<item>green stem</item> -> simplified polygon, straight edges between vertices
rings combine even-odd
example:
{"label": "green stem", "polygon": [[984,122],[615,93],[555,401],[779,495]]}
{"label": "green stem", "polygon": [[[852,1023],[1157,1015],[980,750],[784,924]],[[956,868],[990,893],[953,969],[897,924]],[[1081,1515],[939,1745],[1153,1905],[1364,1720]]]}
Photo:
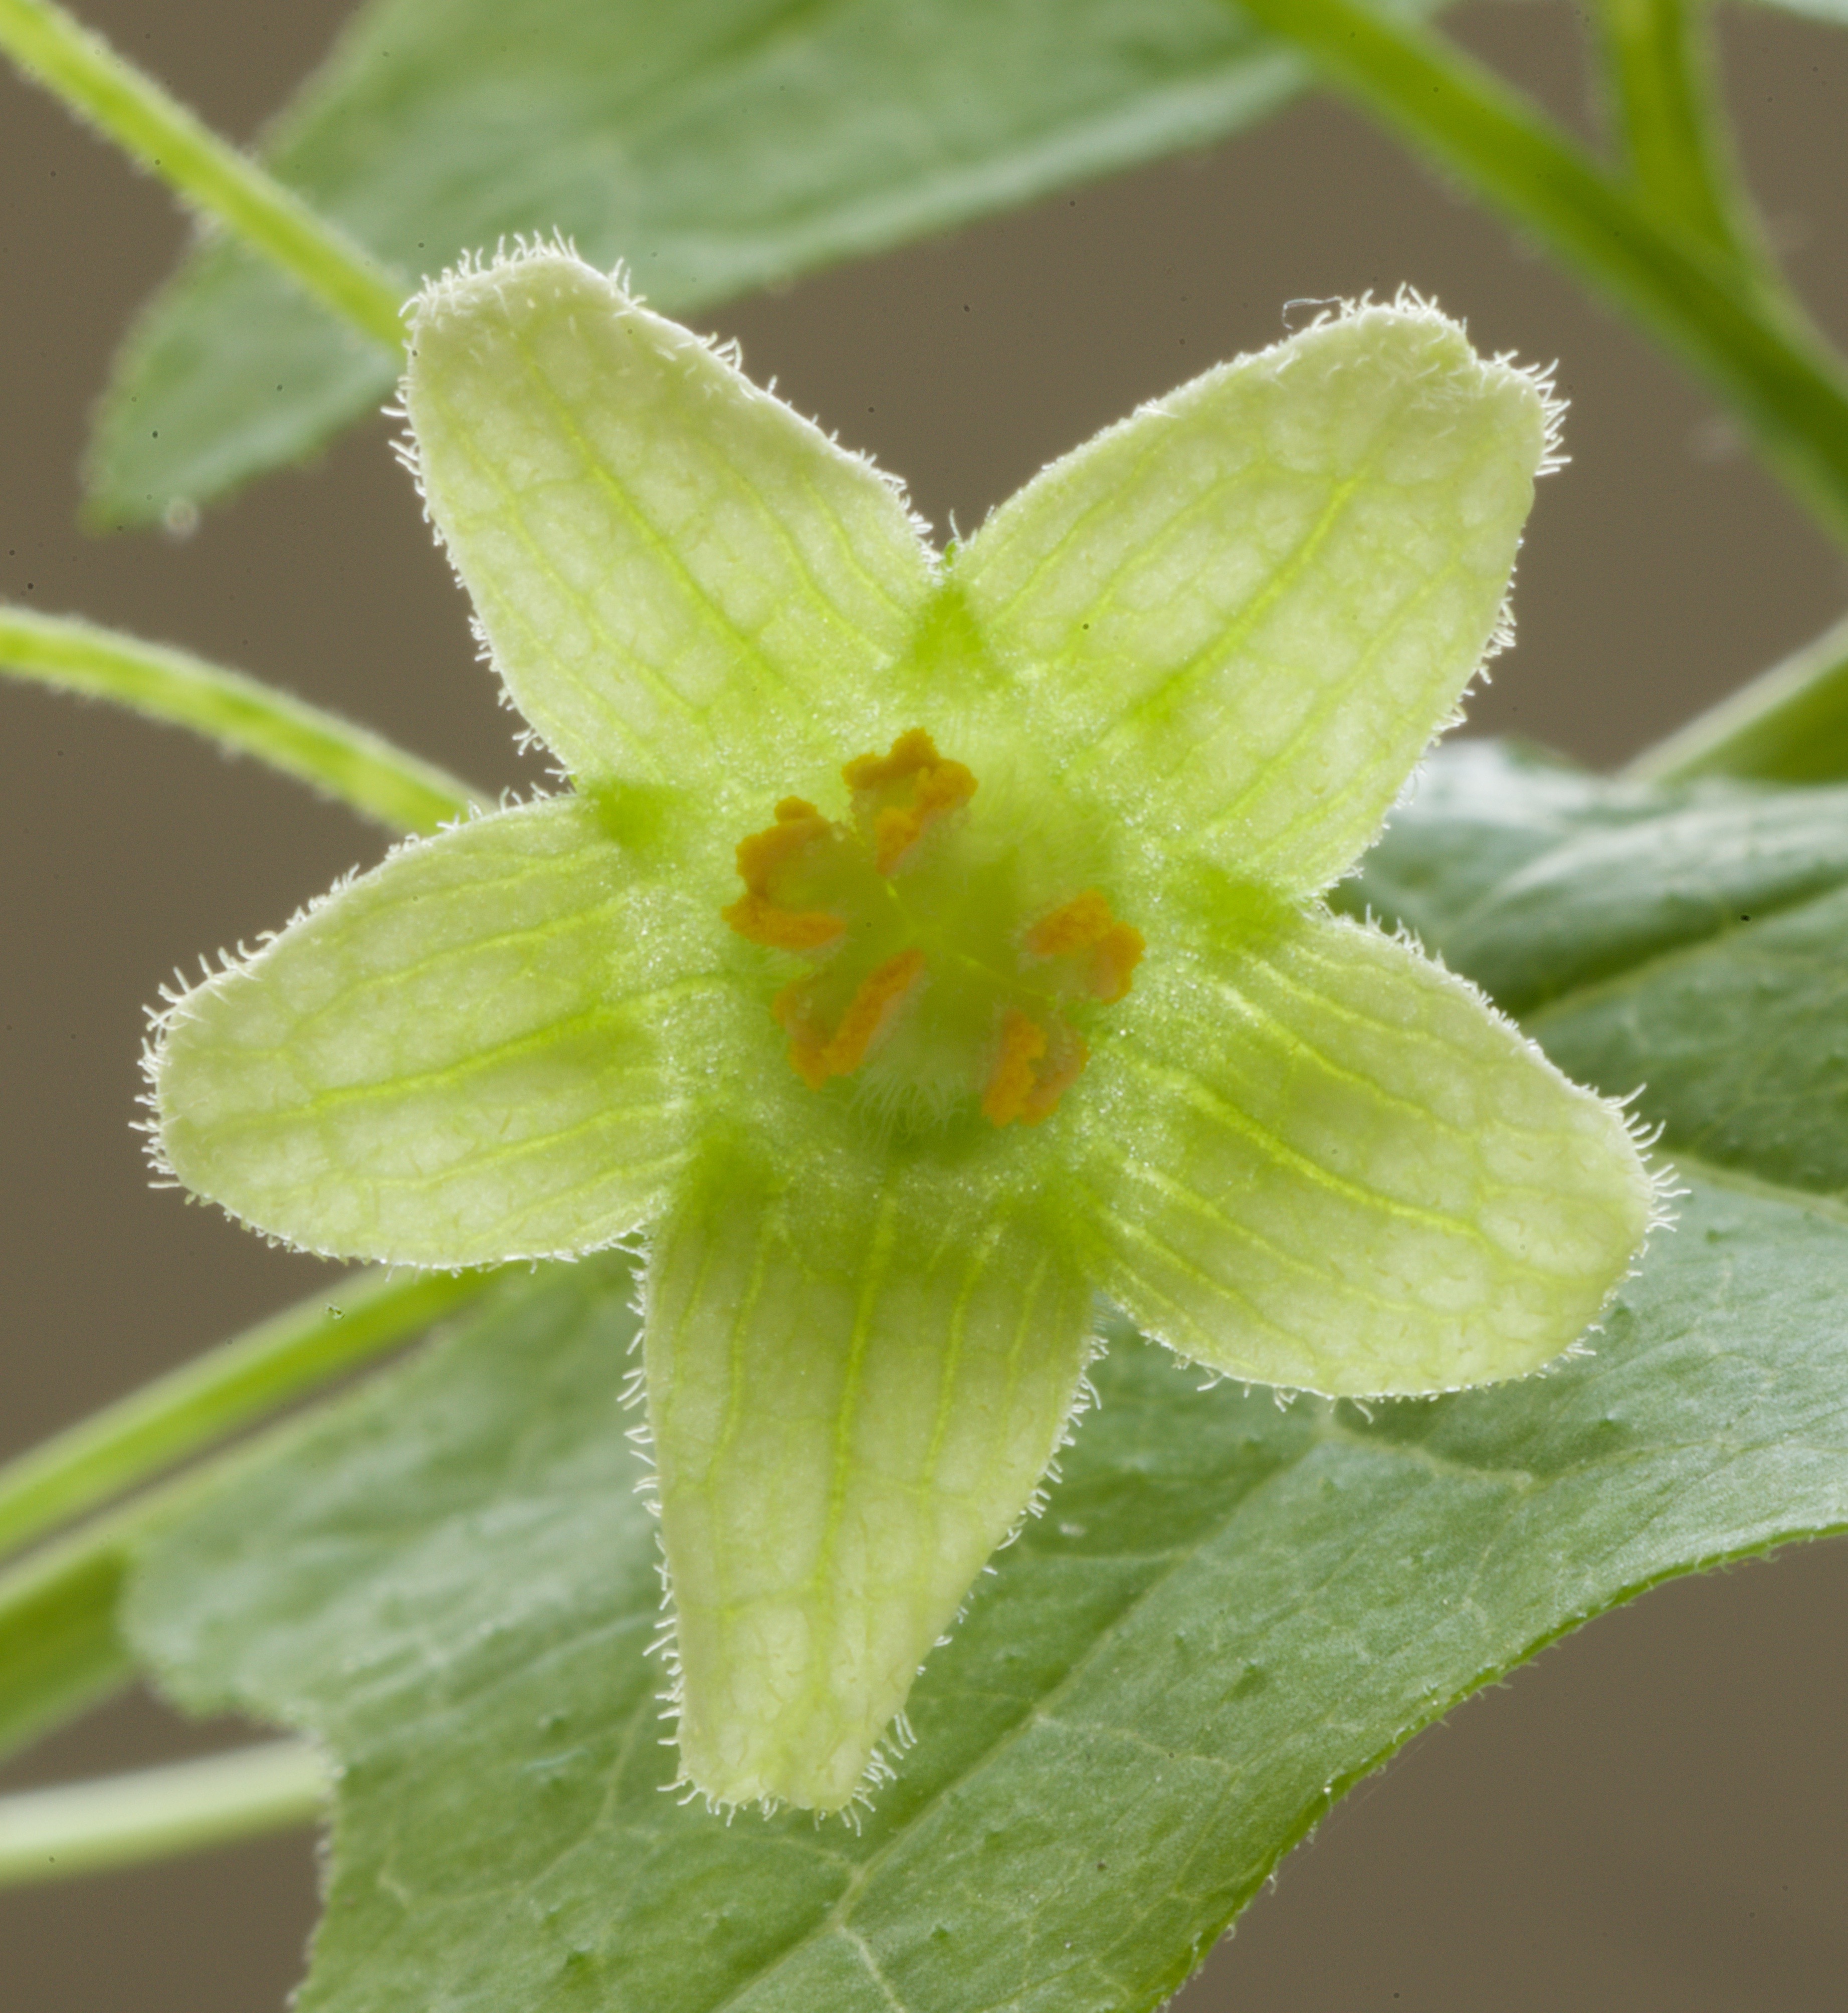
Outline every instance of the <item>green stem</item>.
{"label": "green stem", "polygon": [[134,1678],[134,1663],[116,1627],[117,1608],[128,1568],[131,1543],[145,1532],[147,1516],[193,1477],[138,1499],[127,1511],[93,1523],[70,1539],[43,1548],[21,1564],[0,1572],[0,1757],[15,1752],[123,1689]]}
{"label": "green stem", "polygon": [[50,0],[0,0],[0,51],[204,214],[229,228],[369,338],[395,353],[403,348],[400,306],[412,289],[241,152],[216,135],[158,84]]}
{"label": "green stem", "polygon": [[124,1867],[310,1822],[318,1818],[330,1792],[327,1765],[312,1746],[296,1740],[281,1740],[123,1775],[0,1797],[0,1886],[39,1882]]}
{"label": "green stem", "polygon": [[1683,0],[1602,0],[1595,11],[1616,127],[1639,197],[1665,219],[1675,220],[1723,252],[1754,266],[1762,256],[1723,131],[1701,0],[1691,7]]}
{"label": "green stem", "polygon": [[224,1479],[266,1458],[273,1428],[153,1488],[0,1571],[0,1757],[16,1750],[123,1689],[135,1676],[135,1664],[117,1626],[119,1605],[134,1554],[168,1520],[183,1515]]}
{"label": "green stem", "polygon": [[1813,641],[1635,758],[1623,773],[1635,778],[1669,781],[1716,774],[1804,784],[1848,781],[1848,617]]}
{"label": "green stem", "polygon": [[[6,1473],[15,1532],[41,1532],[75,1508],[92,1507],[109,1493],[252,1417],[259,1405],[272,1408],[389,1346],[502,1275],[480,1272],[459,1280],[431,1275],[394,1287],[364,1280],[338,1295],[345,1315],[334,1335],[324,1293],[157,1383],[20,1461]],[[15,1750],[122,1689],[134,1676],[134,1664],[117,1628],[118,1606],[133,1559],[148,1539],[231,1478],[263,1463],[284,1421],[214,1454],[0,1571],[0,1756]],[[347,1336],[349,1320],[363,1324]]]}
{"label": "green stem", "polygon": [[152,1382],[0,1468],[0,1552],[15,1550],[33,1541],[383,1352],[481,1293],[500,1275],[491,1271],[458,1275],[424,1274],[401,1280],[377,1272],[334,1281],[316,1295]]}
{"label": "green stem", "polygon": [[246,676],[209,663],[181,650],[146,642],[75,618],[52,617],[0,603],[0,670],[120,703],[155,718],[188,727],[300,778],[396,830],[428,832],[463,813],[481,795],[452,775],[392,745],[378,735]]}
{"label": "green stem", "polygon": [[1662,222],[1489,70],[1421,27],[1402,23],[1354,0],[1242,0],[1243,11],[1315,60],[1329,77],[1647,324],[1742,414],[1758,436],[1768,460],[1834,534],[1848,541],[1848,375],[1800,320],[1768,304],[1758,287],[1742,282],[1739,266],[1685,228]]}

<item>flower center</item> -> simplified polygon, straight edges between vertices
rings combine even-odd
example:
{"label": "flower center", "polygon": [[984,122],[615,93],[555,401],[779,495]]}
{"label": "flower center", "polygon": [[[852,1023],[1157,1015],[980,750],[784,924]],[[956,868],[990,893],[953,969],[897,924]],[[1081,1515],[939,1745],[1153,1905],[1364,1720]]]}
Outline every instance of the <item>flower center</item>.
{"label": "flower center", "polygon": [[856,1071],[945,1105],[974,1094],[993,1124],[1036,1124],[1050,1116],[1085,1064],[1087,1047],[1071,1014],[1124,998],[1145,945],[1139,931],[1114,918],[1106,896],[1094,887],[1064,892],[1047,904],[1044,862],[1030,862],[970,810],[978,781],[965,765],[940,756],[928,732],[917,728],[899,735],[886,756],[860,756],[841,771],[852,797],[849,821],[831,821],[806,799],[788,797],[776,806],[774,824],[738,844],[735,862],[747,892],[722,912],[731,928],[751,941],[799,957],[811,968],[775,996],[771,1010],[788,1035],[790,1063],[811,1089]]}

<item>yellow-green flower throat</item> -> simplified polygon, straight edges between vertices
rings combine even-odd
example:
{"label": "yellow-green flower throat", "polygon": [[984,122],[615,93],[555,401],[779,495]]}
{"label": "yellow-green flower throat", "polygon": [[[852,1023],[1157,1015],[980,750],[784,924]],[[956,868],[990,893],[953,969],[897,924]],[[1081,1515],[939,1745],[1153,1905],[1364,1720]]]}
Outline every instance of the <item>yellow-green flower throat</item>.
{"label": "yellow-green flower throat", "polygon": [[830,821],[807,799],[791,796],[776,805],[774,824],[738,843],[735,864],[747,892],[722,912],[731,928],[752,942],[803,958],[812,969],[775,994],[770,1010],[789,1036],[789,1062],[812,1090],[866,1067],[928,1100],[970,1094],[995,1126],[1046,1120],[1082,1071],[1088,1053],[1071,1010],[1124,998],[1146,946],[1139,931],[1115,917],[1103,892],[1085,887],[1046,906],[1034,887],[1037,875],[999,831],[982,830],[976,777],[966,765],[941,756],[928,732],[916,728],[897,737],[887,755],[863,754],[842,767],[852,804],[848,822]]}

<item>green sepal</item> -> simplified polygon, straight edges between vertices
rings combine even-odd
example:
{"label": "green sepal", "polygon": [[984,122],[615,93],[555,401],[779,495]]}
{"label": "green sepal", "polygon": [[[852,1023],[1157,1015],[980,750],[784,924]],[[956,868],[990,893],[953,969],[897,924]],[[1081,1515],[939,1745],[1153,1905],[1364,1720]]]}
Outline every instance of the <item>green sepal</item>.
{"label": "green sepal", "polygon": [[1548,453],[1554,409],[1544,383],[1507,363],[1478,358],[1458,325],[1421,304],[1347,312],[1267,350],[1210,370],[1057,462],[1000,509],[958,556],[954,573],[991,649],[1017,681],[1021,728],[1067,782],[1099,792],[1111,817],[1167,846],[1198,847],[1251,881],[1297,895],[1323,888],[1357,856],[1492,646],[1534,478]]}
{"label": "green sepal", "polygon": [[1362,925],[1254,903],[1138,980],[1148,998],[1093,1062],[1098,1090],[1072,1127],[1080,1180],[1092,1197],[1093,1274],[1146,1332],[1214,1369],[1251,1381],[1351,1396],[1435,1392],[1521,1375],[1561,1354],[1595,1321],[1642,1242],[1653,1210],[1653,1183],[1619,1108],[1571,1084],[1473,989],[1399,941]]}
{"label": "green sepal", "polygon": [[649,1415],[672,1600],[682,1771],[708,1800],[841,1809],[883,1775],[906,1736],[900,1714],[920,1665],[957,1614],[985,1561],[1027,1514],[1073,1415],[1092,1346],[1092,1297],[1042,1208],[995,1200],[937,1165],[899,1159],[888,1169],[816,1156],[792,1166],[735,1150],[713,1156],[686,1190],[650,1246],[643,1349]]}
{"label": "green sepal", "polygon": [[566,797],[508,811],[409,845],[311,909],[270,943],[171,1004],[148,1058],[160,1149],[177,1178],[257,1228],[323,1253],[430,1266],[462,1266],[594,1249],[634,1229],[652,1214],[682,1162],[699,1100],[670,1067],[659,1034],[670,1017],[685,1032],[719,1007],[725,982],[713,971],[704,914],[674,894],[669,865],[620,844],[588,802]]}
{"label": "green sepal", "polygon": [[517,707],[579,779],[681,787],[761,819],[766,796],[811,787],[856,752],[857,699],[906,647],[931,582],[931,561],[893,484],[745,377],[731,359],[692,334],[634,304],[619,284],[563,251],[546,249],[455,274],[425,291],[413,311],[405,395],[425,496]]}

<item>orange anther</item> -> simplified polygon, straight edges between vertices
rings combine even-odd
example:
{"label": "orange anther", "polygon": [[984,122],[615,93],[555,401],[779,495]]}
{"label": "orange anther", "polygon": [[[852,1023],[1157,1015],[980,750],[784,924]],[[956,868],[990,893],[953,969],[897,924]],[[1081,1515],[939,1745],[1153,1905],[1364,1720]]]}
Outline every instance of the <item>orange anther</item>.
{"label": "orange anther", "polygon": [[861,1065],[871,1046],[890,1027],[924,977],[925,962],[922,952],[912,948],[884,962],[860,983],[831,1037],[822,1036],[807,1011],[810,1003],[801,982],[785,989],[772,1003],[776,1017],[791,1035],[790,1061],[810,1089],[819,1089],[831,1076],[850,1074]]}
{"label": "orange anther", "polygon": [[[888,756],[865,755],[845,764],[842,774],[855,795],[856,809],[864,825],[869,824],[878,872],[890,877],[932,825],[967,803],[976,792],[977,780],[965,764],[941,757],[929,733],[921,728],[910,730],[895,739]],[[910,782],[908,800],[902,788]]]}
{"label": "orange anther", "polygon": [[766,896],[750,892],[721,910],[722,919],[738,934],[767,947],[797,952],[813,951],[824,947],[845,935],[845,925],[841,918],[823,910],[796,911],[785,910]]}
{"label": "orange anther", "polygon": [[921,728],[913,728],[897,737],[885,757],[869,753],[847,762],[841,772],[849,788],[856,792],[874,788],[889,782],[897,781],[938,763],[941,760],[930,733]]}
{"label": "orange anther", "polygon": [[1035,1084],[1035,1064],[1046,1051],[1049,1040],[1044,1030],[1019,1010],[1010,1008],[1003,1021],[1001,1053],[989,1077],[982,1099],[982,1111],[997,1127],[1007,1124],[1022,1115]]}
{"label": "orange anther", "polygon": [[1044,959],[1089,951],[1092,954],[1084,961],[1083,985],[1103,1001],[1112,1003],[1125,996],[1146,946],[1141,932],[1113,919],[1106,899],[1097,889],[1086,891],[1040,920],[1025,935],[1028,950]]}
{"label": "orange anther", "polygon": [[1088,1046],[1075,1032],[1060,1022],[1055,1029],[1059,1037],[1052,1053],[1039,1069],[1019,1114],[1021,1122],[1035,1125],[1053,1114],[1064,1092],[1080,1075],[1088,1059]]}
{"label": "orange anther", "polygon": [[776,899],[769,886],[772,874],[827,838],[833,828],[813,804],[792,796],[777,804],[775,825],[739,842],[735,852],[736,870],[746,885],[747,893],[721,912],[723,919],[737,933],[769,948],[810,952],[822,948],[845,933],[842,919],[825,911],[788,909]]}
{"label": "orange anther", "polygon": [[808,1011],[807,981],[799,981],[777,992],[772,1002],[772,1014],[790,1036],[789,1059],[792,1066],[810,1090],[820,1090],[831,1073],[826,1064],[829,1039],[816,1025]]}
{"label": "orange anther", "polygon": [[1089,973],[1091,989],[1102,1002],[1113,1004],[1124,998],[1130,990],[1134,971],[1145,952],[1146,942],[1140,931],[1126,924],[1113,923],[1093,948]]}
{"label": "orange anther", "polygon": [[997,1127],[1016,1121],[1035,1125],[1056,1110],[1063,1092],[1081,1072],[1088,1054],[1085,1042],[1064,1021],[1055,1017],[1050,1034],[1019,1010],[1009,1009],[1003,1021],[1001,1051],[985,1090],[981,1108]]}
{"label": "orange anther", "polygon": [[890,1025],[924,976],[925,962],[922,952],[914,948],[896,955],[877,967],[858,987],[828,1047],[830,1074],[849,1074],[860,1065],[870,1046]]}
{"label": "orange anther", "polygon": [[1087,1064],[1087,1046],[1071,1020],[1124,997],[1146,946],[1139,931],[1117,920],[1102,890],[1090,887],[1028,923],[1020,912],[1017,871],[992,842],[965,844],[958,816],[977,792],[977,778],[964,764],[942,757],[928,731],[914,728],[897,736],[885,754],[867,753],[844,764],[841,774],[852,793],[851,815],[834,822],[801,797],[777,803],[773,824],[737,846],[737,868],[746,892],[722,913],[731,928],[756,943],[806,957],[813,969],[775,995],[771,1010],[787,1037],[789,1064],[811,1090],[857,1072],[877,1053],[881,1111],[915,1092],[920,1111],[941,1105],[941,1089],[960,1071],[993,1125],[1036,1124],[1052,1116]]}
{"label": "orange anther", "polygon": [[1049,957],[1087,948],[1097,942],[1112,925],[1113,919],[1107,900],[1099,890],[1089,889],[1044,917],[1026,933],[1027,948],[1039,956]]}

